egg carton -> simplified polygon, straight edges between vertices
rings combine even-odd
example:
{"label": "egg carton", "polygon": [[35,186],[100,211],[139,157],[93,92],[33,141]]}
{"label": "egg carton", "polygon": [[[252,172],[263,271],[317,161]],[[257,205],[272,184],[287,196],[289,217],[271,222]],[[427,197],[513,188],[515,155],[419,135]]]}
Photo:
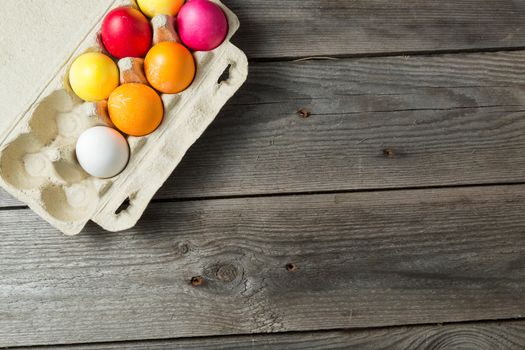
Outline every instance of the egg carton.
{"label": "egg carton", "polygon": [[[78,234],[90,219],[108,231],[120,231],[133,227],[142,215],[154,195],[174,170],[190,147],[204,132],[230,97],[237,91],[247,78],[248,64],[245,54],[229,41],[239,27],[239,21],[235,14],[218,1],[213,0],[226,14],[229,25],[229,32],[224,44],[210,52],[194,52],[198,72],[191,86],[183,92],[175,95],[162,95],[165,111],[164,121],[155,132],[145,137],[128,137],[131,153],[129,164],[122,173],[112,179],[100,179],[92,177],[82,170],[75,157],[75,145],[80,134],[85,130],[101,123],[93,114],[91,105],[80,100],[71,90],[68,83],[68,70],[73,60],[82,53],[93,51],[103,51],[97,37],[103,18],[102,16],[60,70],[42,92],[36,102],[0,134],[0,185],[12,195],[25,203],[41,217],[67,235]],[[137,6],[134,2],[127,0],[115,0],[107,11],[120,6]],[[229,77],[223,82],[220,78],[229,69]],[[123,204],[128,204],[122,211]]]}

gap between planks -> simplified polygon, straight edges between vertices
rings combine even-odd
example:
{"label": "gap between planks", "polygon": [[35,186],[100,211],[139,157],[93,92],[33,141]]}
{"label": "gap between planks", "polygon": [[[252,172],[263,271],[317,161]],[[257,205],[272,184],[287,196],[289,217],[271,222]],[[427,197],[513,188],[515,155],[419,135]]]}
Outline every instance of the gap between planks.
{"label": "gap between planks", "polygon": [[[155,198],[149,203],[177,203],[188,202],[211,201],[216,201],[242,199],[252,199],[273,197],[277,198],[282,197],[312,196],[319,195],[362,193],[387,192],[391,192],[408,191],[449,189],[460,188],[508,186],[520,186],[525,185],[525,182],[509,182],[505,183],[468,184],[456,185],[418,186],[410,187],[388,188],[349,190],[319,191],[299,192],[265,193],[240,195],[222,196],[169,198]],[[5,207],[0,207],[0,211],[4,211],[25,210],[30,208],[27,206],[7,206]]]}
{"label": "gap between planks", "polygon": [[295,63],[318,60],[323,61],[330,61],[348,59],[379,58],[398,57],[412,57],[444,55],[456,55],[476,53],[512,52],[525,50],[525,46],[515,46],[511,47],[483,47],[471,49],[444,49],[413,51],[399,51],[367,53],[335,54],[327,56],[322,55],[312,56],[298,56],[249,58],[249,63],[275,63],[288,62]]}

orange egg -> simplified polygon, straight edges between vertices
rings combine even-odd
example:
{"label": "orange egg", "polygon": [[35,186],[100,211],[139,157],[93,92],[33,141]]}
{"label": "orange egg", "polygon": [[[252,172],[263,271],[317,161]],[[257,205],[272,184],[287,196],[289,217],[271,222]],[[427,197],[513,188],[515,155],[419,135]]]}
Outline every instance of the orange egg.
{"label": "orange egg", "polygon": [[146,76],[149,82],[154,88],[163,93],[170,94],[176,94],[186,89],[193,81],[196,70],[195,61],[189,50],[181,44],[173,42],[162,42],[153,47],[146,56],[144,65]]}
{"label": "orange egg", "polygon": [[143,84],[132,83],[122,85],[113,91],[108,100],[108,109],[111,120],[116,127],[126,134],[133,136],[144,136],[151,133],[156,130],[163,120],[163,114],[164,114],[162,101],[159,95],[151,88]]}

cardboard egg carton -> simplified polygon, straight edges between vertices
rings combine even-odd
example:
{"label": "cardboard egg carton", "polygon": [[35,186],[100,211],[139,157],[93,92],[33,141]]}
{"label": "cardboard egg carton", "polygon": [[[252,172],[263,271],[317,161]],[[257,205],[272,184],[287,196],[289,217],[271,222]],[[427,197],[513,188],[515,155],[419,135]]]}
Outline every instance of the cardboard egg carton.
{"label": "cardboard egg carton", "polygon": [[[68,69],[74,59],[80,54],[91,51],[103,51],[96,37],[104,17],[100,17],[76,47],[71,47],[69,58],[39,93],[37,99],[28,106],[26,110],[5,126],[0,124],[0,185],[16,198],[24,202],[40,216],[65,234],[72,235],[79,233],[90,219],[108,231],[121,231],[132,227],[136,224],[156,192],[167,179],[191,146],[202,134],[231,96],[237,91],[247,78],[248,62],[243,52],[229,42],[240,25],[236,15],[218,1],[214,0],[224,11],[229,21],[229,31],[226,41],[212,52],[194,52],[197,68],[195,80],[187,90],[175,95],[162,95],[165,111],[164,121],[155,132],[145,137],[128,137],[131,153],[129,164],[121,174],[111,179],[97,179],[84,172],[75,158],[75,145],[80,134],[85,130],[102,122],[95,115],[93,105],[82,101],[72,92],[68,84]],[[117,0],[111,2],[104,15],[112,9],[121,6],[137,6],[128,0]],[[220,77],[229,69],[229,78],[221,82]],[[118,210],[126,202],[130,203],[123,211]]]}

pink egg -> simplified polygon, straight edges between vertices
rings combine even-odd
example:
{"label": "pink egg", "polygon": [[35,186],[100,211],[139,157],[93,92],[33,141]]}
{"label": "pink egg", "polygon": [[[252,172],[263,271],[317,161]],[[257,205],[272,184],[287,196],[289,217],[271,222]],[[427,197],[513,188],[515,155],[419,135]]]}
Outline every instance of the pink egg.
{"label": "pink egg", "polygon": [[220,7],[214,3],[207,0],[189,0],[181,9],[178,15],[177,20],[178,32],[183,43],[189,48],[195,51],[210,51],[220,46],[227,36],[228,30],[228,24],[226,16]]}

